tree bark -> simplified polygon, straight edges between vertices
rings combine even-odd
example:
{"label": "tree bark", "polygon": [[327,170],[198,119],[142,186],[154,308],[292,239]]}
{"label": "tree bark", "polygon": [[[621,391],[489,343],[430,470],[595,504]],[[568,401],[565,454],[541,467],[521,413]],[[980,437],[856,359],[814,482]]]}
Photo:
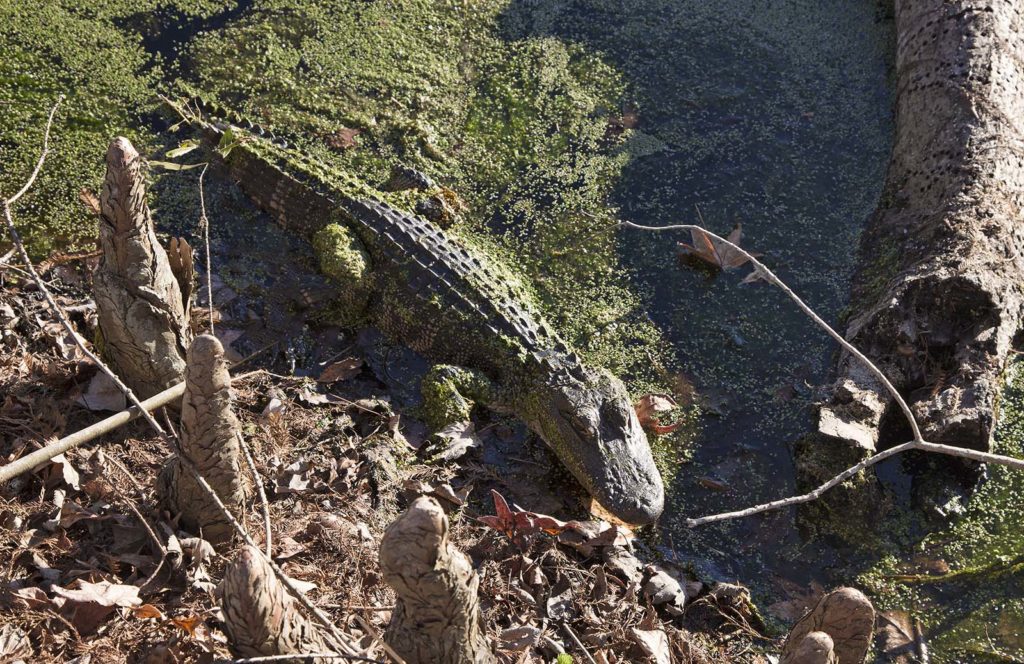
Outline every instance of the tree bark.
{"label": "tree bark", "polygon": [[[210,335],[200,335],[193,343],[188,352],[185,392],[182,399],[180,436],[182,452],[192,461],[226,506],[239,520],[247,497],[241,468],[240,425],[232,409],[230,387],[231,380],[220,341]],[[172,511],[181,514],[183,526],[202,533],[204,538],[215,544],[231,541],[235,531],[216,504],[175,457],[169,460],[160,476],[158,492]]]}
{"label": "tree bark", "polygon": [[145,175],[140,155],[126,138],[118,137],[110,145],[106,158],[107,170],[100,201],[100,242],[104,255],[94,277],[94,295],[96,300],[102,352],[117,373],[139,398],[145,399],[181,381],[184,374],[186,349],[191,340],[190,326],[179,285],[170,267],[166,253],[157,241],[146,197]]}
{"label": "tree bark", "polygon": [[388,644],[410,664],[489,664],[495,661],[483,629],[477,594],[479,581],[468,558],[448,541],[448,520],[439,504],[430,497],[419,497],[387,530],[381,543],[380,562],[384,578],[396,591],[398,600],[385,638]]}
{"label": "tree bark", "polygon": [[[1024,186],[1024,20],[1021,0],[896,0],[897,56],[896,139],[882,199],[864,234],[852,298],[855,314],[849,321],[846,337],[875,361],[909,401],[926,440],[988,451],[995,424],[1001,375],[1024,312],[1024,231],[1020,224]],[[839,359],[837,380],[819,418],[819,432],[871,453],[879,443],[879,426],[893,401],[879,383],[846,353]]]}

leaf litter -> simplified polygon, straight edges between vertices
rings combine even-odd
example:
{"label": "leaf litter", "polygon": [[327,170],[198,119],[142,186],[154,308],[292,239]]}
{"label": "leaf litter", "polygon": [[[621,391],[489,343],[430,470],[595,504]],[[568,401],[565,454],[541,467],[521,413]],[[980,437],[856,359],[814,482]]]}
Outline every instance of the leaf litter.
{"label": "leaf litter", "polygon": [[[485,444],[474,422],[458,423],[444,432],[448,446],[419,445],[424,437],[416,420],[399,416],[386,399],[323,391],[345,383],[364,366],[358,358],[346,358],[326,367],[319,383],[258,372],[235,386],[237,408],[263,482],[268,486],[277,562],[339,625],[373,640],[346,617],[355,606],[378,633],[385,630],[395,595],[382,581],[377,560],[378,544],[385,528],[415,495],[432,494],[450,511],[453,541],[471,556],[480,578],[482,616],[500,662],[551,662],[564,652],[583,662],[576,638],[598,662],[719,662],[745,647],[705,629],[706,614],[689,611],[710,588],[682,567],[645,564],[644,545],[624,526],[587,518],[565,520],[522,508],[504,496],[517,490],[479,462]],[[151,487],[168,450],[138,422],[93,443],[94,451],[76,449],[2,488],[0,565],[12,572],[0,591],[0,652],[46,663],[71,660],[86,646],[98,661],[196,662],[228,657],[226,635],[221,631],[214,591],[231,553],[219,554],[196,533],[185,532],[155,501]],[[12,320],[16,337],[0,349],[0,387],[7,391],[0,410],[5,426],[0,461],[6,462],[31,450],[41,435],[58,436],[95,422],[97,401],[75,405],[74,385],[87,385],[96,369],[80,359],[39,304],[12,288],[0,294],[0,315]],[[647,426],[673,428],[656,420],[676,408],[670,397],[650,395],[640,406],[651,412]],[[253,503],[245,517],[248,531],[261,538],[259,507]],[[152,525],[168,554],[164,559],[129,504]],[[84,291],[65,298],[65,307],[87,300]],[[79,332],[84,339],[93,335],[88,317]],[[376,645],[369,654],[383,660],[386,656]]]}

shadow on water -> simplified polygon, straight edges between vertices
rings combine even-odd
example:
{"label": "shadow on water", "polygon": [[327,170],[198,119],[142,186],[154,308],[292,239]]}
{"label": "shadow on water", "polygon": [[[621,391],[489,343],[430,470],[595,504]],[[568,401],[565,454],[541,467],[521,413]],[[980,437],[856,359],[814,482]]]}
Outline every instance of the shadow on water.
{"label": "shadow on water", "polygon": [[[827,320],[836,323],[846,302],[860,229],[877,202],[892,141],[893,22],[876,2],[789,0],[781,2],[662,0],[627,2],[580,0],[576,2],[519,2],[505,14],[504,27],[510,39],[547,36],[580,43],[601,54],[625,76],[632,99],[616,112],[631,132],[624,147],[632,157],[611,199],[623,218],[654,225],[694,221],[698,205],[709,228],[723,235],[740,222],[749,246]],[[809,428],[813,387],[826,381],[835,346],[778,291],[762,285],[740,285],[744,270],[716,275],[677,263],[673,240],[690,241],[688,236],[643,235],[628,231],[621,236],[621,259],[649,303],[649,314],[672,343],[683,378],[695,384],[706,408],[692,463],[684,465],[670,485],[671,502],[661,526],[664,548],[718,578],[740,578],[769,602],[814,580],[824,583],[849,562],[849,553],[823,543],[801,541],[791,513],[780,512],[694,531],[686,530],[682,519],[741,507],[795,493],[790,443]]]}

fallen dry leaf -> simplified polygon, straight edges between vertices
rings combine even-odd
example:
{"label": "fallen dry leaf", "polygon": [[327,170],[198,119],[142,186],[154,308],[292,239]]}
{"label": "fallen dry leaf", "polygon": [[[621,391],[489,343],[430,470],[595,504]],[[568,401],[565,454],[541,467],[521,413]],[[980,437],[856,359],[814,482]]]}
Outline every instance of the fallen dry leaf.
{"label": "fallen dry leaf", "polygon": [[659,629],[655,630],[644,630],[636,628],[630,628],[629,635],[632,641],[643,651],[645,655],[651,658],[658,664],[671,664],[671,661],[668,637],[664,631]]}
{"label": "fallen dry leaf", "polygon": [[191,615],[186,617],[172,618],[171,622],[191,637],[195,636],[196,628],[201,624],[202,620],[199,616]]}
{"label": "fallen dry leaf", "polygon": [[676,430],[683,424],[683,420],[667,425],[661,424],[657,418],[657,413],[669,412],[678,406],[675,400],[667,394],[651,393],[641,397],[634,405],[640,425],[658,435],[668,434]]}
{"label": "fallen dry leaf", "polygon": [[470,421],[453,423],[441,429],[434,434],[427,443],[420,447],[418,453],[426,456],[434,461],[454,461],[465,455],[469,449],[481,447],[482,442],[476,433],[475,424]]}
{"label": "fallen dry leaf", "polygon": [[538,643],[542,631],[535,627],[529,626],[522,626],[503,630],[500,636],[500,648],[507,651],[520,652],[532,647]]}
{"label": "fallen dry leaf", "polygon": [[364,363],[362,359],[350,357],[327,366],[317,379],[318,382],[325,383],[329,383],[351,379],[359,373]]}
{"label": "fallen dry leaf", "polygon": [[125,409],[127,405],[126,397],[109,376],[102,372],[98,372],[91,379],[85,392],[76,399],[76,403],[92,411],[111,411],[118,412]]}
{"label": "fallen dry leaf", "polygon": [[75,588],[67,589],[54,585],[51,590],[57,597],[54,601],[55,605],[60,600],[62,614],[73,624],[80,634],[90,634],[118,607],[132,608],[142,603],[138,596],[139,586],[116,584],[105,581],[93,584],[80,578],[74,582]]}
{"label": "fallen dry leaf", "polygon": [[15,625],[9,623],[0,626],[0,660],[7,662],[15,662],[32,656],[33,650],[27,633]]}
{"label": "fallen dry leaf", "polygon": [[132,608],[131,610],[134,616],[140,620],[155,619],[163,619],[163,613],[155,606],[147,603],[141,606]]}

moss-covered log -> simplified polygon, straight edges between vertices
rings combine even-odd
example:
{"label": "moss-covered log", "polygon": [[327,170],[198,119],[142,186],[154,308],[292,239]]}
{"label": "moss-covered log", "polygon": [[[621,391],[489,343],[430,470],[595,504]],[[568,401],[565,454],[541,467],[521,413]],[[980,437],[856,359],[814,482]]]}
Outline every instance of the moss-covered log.
{"label": "moss-covered log", "polygon": [[[1024,111],[1024,3],[1014,0],[981,1],[897,0],[897,133],[882,199],[863,236],[859,268],[854,280],[853,311],[845,336],[873,359],[908,399],[927,440],[984,450],[991,447],[1001,376],[1024,310],[1024,228],[1019,224],[1024,194],[1024,137],[1021,132]],[[893,401],[874,377],[847,353],[840,358],[830,401],[820,410],[819,432],[870,453],[879,443],[879,428]]]}

